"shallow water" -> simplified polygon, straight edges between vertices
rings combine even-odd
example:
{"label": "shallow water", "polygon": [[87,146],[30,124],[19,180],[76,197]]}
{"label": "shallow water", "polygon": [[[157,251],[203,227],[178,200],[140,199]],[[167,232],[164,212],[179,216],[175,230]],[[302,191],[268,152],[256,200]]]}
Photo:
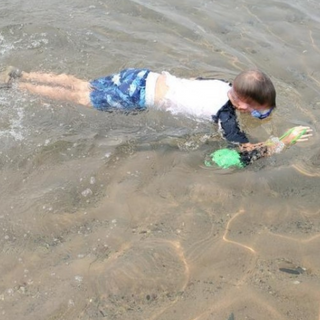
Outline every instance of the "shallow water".
{"label": "shallow water", "polygon": [[319,30],[320,4],[316,1],[208,1],[191,0],[129,1],[34,1],[2,0],[0,4],[0,66],[13,65],[28,71],[67,72],[86,79],[104,75],[126,67],[147,67],[157,71],[166,70],[180,76],[214,76],[231,79],[241,70],[255,65],[270,75],[277,88],[279,107],[269,122],[248,122],[247,116],[240,119],[253,140],[265,140],[271,135],[279,135],[293,125],[309,124],[315,132],[310,142],[292,147],[283,154],[259,161],[244,170],[224,171],[205,168],[203,162],[205,154],[226,144],[218,138],[214,125],[155,111],[131,115],[103,113],[68,103],[45,100],[13,89],[1,91],[0,102],[1,185],[0,240],[1,250],[0,315],[6,319],[195,319],[199,320],[250,319],[319,319],[320,270],[319,245],[320,237],[319,200],[320,154],[319,142],[320,92],[320,34]]}

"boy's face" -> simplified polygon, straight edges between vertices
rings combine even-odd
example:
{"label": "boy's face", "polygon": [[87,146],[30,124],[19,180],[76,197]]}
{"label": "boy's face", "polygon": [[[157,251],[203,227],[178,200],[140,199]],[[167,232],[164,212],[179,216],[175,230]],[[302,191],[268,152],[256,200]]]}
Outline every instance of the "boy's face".
{"label": "boy's face", "polygon": [[270,108],[267,104],[263,105],[260,104],[252,100],[245,100],[240,98],[237,94],[233,88],[231,88],[228,92],[228,96],[232,104],[235,108],[241,112],[247,113],[251,113],[254,117],[261,119],[263,119],[269,116],[273,108]]}

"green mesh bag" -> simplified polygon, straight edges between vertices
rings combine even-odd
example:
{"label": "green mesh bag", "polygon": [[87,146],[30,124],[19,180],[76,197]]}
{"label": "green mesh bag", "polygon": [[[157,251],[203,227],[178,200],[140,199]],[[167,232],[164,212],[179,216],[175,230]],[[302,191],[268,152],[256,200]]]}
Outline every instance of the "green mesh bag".
{"label": "green mesh bag", "polygon": [[241,162],[240,155],[236,150],[228,149],[221,149],[212,153],[207,157],[209,158],[205,160],[205,165],[209,167],[213,166],[215,164],[220,167],[226,169],[232,167],[243,168],[244,164]]}

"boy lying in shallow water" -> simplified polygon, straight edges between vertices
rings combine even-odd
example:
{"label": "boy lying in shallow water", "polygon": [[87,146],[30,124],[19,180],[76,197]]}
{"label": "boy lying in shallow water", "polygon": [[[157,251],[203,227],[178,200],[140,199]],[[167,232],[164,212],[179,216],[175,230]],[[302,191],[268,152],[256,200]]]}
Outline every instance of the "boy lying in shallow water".
{"label": "boy lying in shallow water", "polygon": [[254,144],[250,143],[245,133],[239,128],[236,111],[250,113],[254,118],[263,119],[268,117],[276,107],[276,93],[273,83],[267,75],[258,70],[252,70],[244,71],[237,75],[232,84],[222,80],[201,78],[193,79],[180,79],[167,72],[156,73],[146,69],[126,69],[111,75],[90,81],[81,80],[71,75],[33,72],[27,73],[13,67],[8,67],[0,76],[2,87],[10,87],[12,79],[18,79],[18,87],[29,92],[57,100],[65,100],[103,111],[122,110],[126,112],[151,108],[168,111],[174,114],[182,114],[200,119],[212,120],[219,125],[219,130],[224,138],[238,147],[243,157],[244,164],[248,164],[254,160],[280,152],[286,147],[298,141],[306,141],[312,134],[312,130],[308,127],[299,126],[294,128],[285,136],[280,139],[274,139]]}

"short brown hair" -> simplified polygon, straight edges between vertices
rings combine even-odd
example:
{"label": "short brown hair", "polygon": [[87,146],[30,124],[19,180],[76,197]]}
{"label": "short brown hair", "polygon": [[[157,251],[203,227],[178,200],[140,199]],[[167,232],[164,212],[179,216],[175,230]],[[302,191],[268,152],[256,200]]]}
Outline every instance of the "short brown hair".
{"label": "short brown hair", "polygon": [[276,93],[275,88],[270,78],[266,74],[259,70],[246,70],[237,75],[233,82],[233,88],[240,97],[245,100],[252,100],[262,105],[266,104],[271,107],[276,107]]}

